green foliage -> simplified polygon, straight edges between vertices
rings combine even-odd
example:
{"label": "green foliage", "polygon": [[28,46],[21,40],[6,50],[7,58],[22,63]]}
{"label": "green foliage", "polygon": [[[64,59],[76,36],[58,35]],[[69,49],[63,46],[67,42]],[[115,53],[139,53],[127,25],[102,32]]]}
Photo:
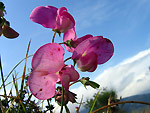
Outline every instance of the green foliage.
{"label": "green foliage", "polygon": [[[119,101],[119,99],[117,99],[117,96],[116,91],[112,90],[107,90],[105,87],[102,92],[98,95],[97,100],[93,109],[93,111],[103,106],[105,106],[109,104],[110,103],[114,103]],[[109,109],[105,109],[98,112],[100,113],[107,112],[107,110],[109,110],[109,113],[126,113],[122,111],[121,111],[118,106],[112,106],[114,107],[110,107]],[[93,98],[87,100],[85,106],[83,106],[87,109],[89,109],[93,103],[94,102],[94,98],[96,98],[96,94],[94,94]],[[108,101],[110,98],[110,102]]]}

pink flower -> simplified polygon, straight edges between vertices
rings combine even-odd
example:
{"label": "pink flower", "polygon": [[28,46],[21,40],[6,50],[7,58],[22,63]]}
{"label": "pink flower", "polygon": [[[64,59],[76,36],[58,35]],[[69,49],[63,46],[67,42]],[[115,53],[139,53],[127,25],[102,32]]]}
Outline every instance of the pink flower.
{"label": "pink flower", "polygon": [[49,99],[55,95],[55,91],[56,89],[55,87],[57,82],[60,81],[61,81],[63,87],[67,90],[69,89],[69,82],[78,80],[79,76],[79,75],[72,66],[65,66],[63,59],[64,53],[64,49],[59,44],[55,43],[49,43],[39,48],[34,55],[32,61],[32,66],[33,70],[28,79],[29,88],[32,94],[37,98],[41,100]]}
{"label": "pink flower", "polygon": [[112,56],[114,52],[114,48],[112,43],[109,39],[105,38],[104,38],[101,36],[96,36],[94,37],[90,37],[86,39],[81,41],[77,46],[74,51],[72,57],[72,59],[76,61],[77,63],[78,68],[82,71],[87,71],[92,72],[96,70],[97,66],[98,65],[102,64],[108,61]]}
{"label": "pink flower", "polygon": [[31,13],[30,18],[32,21],[42,25],[43,26],[47,28],[51,28],[55,31],[60,33],[61,32],[63,33],[72,28],[75,26],[75,22],[73,17],[68,13],[66,8],[64,7],[59,8],[59,9],[55,7],[51,6],[38,6],[40,7],[36,7]]}

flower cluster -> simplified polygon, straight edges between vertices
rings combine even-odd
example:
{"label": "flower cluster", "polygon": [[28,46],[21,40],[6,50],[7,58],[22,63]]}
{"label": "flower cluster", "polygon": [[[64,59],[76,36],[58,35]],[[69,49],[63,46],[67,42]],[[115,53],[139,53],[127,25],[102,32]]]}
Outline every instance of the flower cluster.
{"label": "flower cluster", "polygon": [[[114,52],[114,48],[112,43],[109,39],[105,38],[102,36],[93,36],[89,34],[79,38],[77,38],[75,30],[75,21],[71,14],[68,13],[66,8],[64,7],[58,8],[51,6],[40,6],[35,8],[32,12],[30,16],[30,18],[32,21],[42,25],[43,27],[50,28],[55,32],[59,34],[63,32],[63,40],[62,44],[66,44],[65,45],[66,50],[72,53],[71,59],[75,62],[80,71],[85,71],[92,72],[96,70],[97,66],[106,62],[111,58]],[[65,52],[64,48],[59,44],[57,43],[51,42],[53,43],[48,43],[44,45],[37,50],[33,56],[32,63],[32,68],[33,70],[30,75],[28,81],[29,87],[32,94],[37,98],[41,100],[43,100],[51,98],[55,95],[55,99],[60,101],[61,96],[60,93],[56,92],[56,85],[57,83],[62,85],[62,86],[65,90],[66,91],[65,96],[72,95],[72,99],[71,97],[68,101],[64,102],[67,103],[73,99],[72,103],[73,102],[75,102],[74,98],[75,94],[72,94],[69,90],[70,82],[75,82],[79,81],[79,74],[75,69],[73,65],[66,65],[63,59]],[[90,83],[90,81],[87,82]]]}

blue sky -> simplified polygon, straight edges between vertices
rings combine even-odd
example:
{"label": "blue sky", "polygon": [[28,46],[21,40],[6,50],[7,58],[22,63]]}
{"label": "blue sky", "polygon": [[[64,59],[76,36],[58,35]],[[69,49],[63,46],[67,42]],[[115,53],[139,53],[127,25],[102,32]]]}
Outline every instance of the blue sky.
{"label": "blue sky", "polygon": [[[65,6],[68,10],[68,12],[72,14],[75,19],[76,23],[76,29],[77,37],[83,36],[87,34],[91,34],[95,36],[101,35],[105,37],[110,39],[113,43],[115,48],[115,52],[113,57],[106,64],[99,66],[97,70],[93,74],[85,73],[91,76],[90,77],[94,78],[106,69],[117,64],[127,58],[131,57],[139,52],[150,48],[150,0],[116,0],[112,2],[112,0],[82,0],[82,2],[79,0],[23,0],[25,1],[17,0],[2,0],[4,3],[6,8],[7,14],[5,18],[10,21],[11,27],[21,34],[17,39],[11,40],[7,39],[1,35],[0,40],[0,54],[2,58],[3,67],[4,75],[7,75],[12,68],[22,59],[25,57],[27,45],[30,39],[32,39],[29,54],[33,54],[39,47],[47,43],[51,42],[52,37],[54,33],[49,29],[47,29],[38,24],[32,22],[29,18],[31,12],[34,8],[38,6],[42,6],[51,5],[59,8]],[[62,36],[60,37],[56,36],[56,41],[62,41]],[[17,71],[22,72],[22,66],[20,66]],[[28,68],[30,68],[30,58],[28,64]],[[71,55],[68,53],[66,53],[66,56]]]}

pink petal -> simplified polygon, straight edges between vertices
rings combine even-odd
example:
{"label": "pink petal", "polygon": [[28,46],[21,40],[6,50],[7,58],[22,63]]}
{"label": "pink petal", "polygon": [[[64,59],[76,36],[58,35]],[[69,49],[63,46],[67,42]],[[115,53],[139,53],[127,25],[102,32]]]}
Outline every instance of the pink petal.
{"label": "pink petal", "polygon": [[62,7],[58,9],[57,14],[56,22],[57,24],[55,29],[59,30],[59,31],[64,33],[68,30],[74,27],[75,25],[75,21],[73,17],[68,13],[66,8],[64,7]]}
{"label": "pink petal", "polygon": [[77,67],[78,67],[80,71],[87,71],[91,72],[95,71],[95,70],[97,67],[97,54],[93,52],[91,52],[87,54],[86,55],[79,58],[79,60],[77,60]]}
{"label": "pink petal", "polygon": [[102,64],[108,61],[113,55],[114,51],[114,47],[112,43],[109,39],[105,38],[99,39],[99,37],[95,37],[95,39],[98,39],[98,42],[95,42],[94,47],[90,47],[92,48],[87,52],[95,51],[95,52],[98,56],[98,64]]}
{"label": "pink petal", "polygon": [[77,39],[78,40],[73,40],[72,44],[75,49],[77,46],[78,45],[85,40],[89,38],[92,38],[93,36],[89,34],[87,35],[86,35]]}
{"label": "pink petal", "polygon": [[47,44],[46,44],[39,48],[34,55],[32,59],[32,66],[33,70],[44,71],[48,71],[50,73],[55,73],[61,70],[64,65],[65,65],[63,59],[64,54],[64,50],[63,47],[56,43],[49,43]]}
{"label": "pink petal", "polygon": [[90,53],[91,52],[95,52],[97,54],[98,58],[98,64],[102,64],[108,61],[112,56],[114,52],[114,48],[112,43],[109,39],[105,38],[104,38],[101,36],[95,36],[97,37],[89,38],[79,44],[74,51],[72,57],[72,59],[79,59],[82,55],[82,54],[86,52],[86,54]]}
{"label": "pink petal", "polygon": [[60,78],[62,85],[66,91],[67,90],[69,89],[69,83],[75,81],[77,81],[79,79],[79,75],[77,71],[76,71],[72,65],[69,65],[65,67],[60,71]]}
{"label": "pink petal", "polygon": [[32,21],[42,25],[43,26],[47,28],[52,28],[53,30],[56,26],[56,22],[57,10],[59,10],[55,7],[51,6],[42,7],[44,6],[38,6],[40,7],[36,7],[31,13],[30,18]]}
{"label": "pink petal", "polygon": [[29,88],[32,94],[37,98],[41,100],[45,100],[51,98],[55,95],[56,88],[55,87],[58,77],[58,75],[54,74],[50,74],[47,72],[33,71],[30,75],[28,79],[28,82]]}
{"label": "pink petal", "polygon": [[[77,38],[75,31],[75,28],[71,28],[73,29],[70,29],[66,32],[64,33],[63,38],[63,42],[66,42],[68,40],[72,40],[70,39],[74,40],[78,39]],[[72,46],[71,48],[65,45],[66,50],[70,52],[73,52],[74,50],[74,48]]]}

